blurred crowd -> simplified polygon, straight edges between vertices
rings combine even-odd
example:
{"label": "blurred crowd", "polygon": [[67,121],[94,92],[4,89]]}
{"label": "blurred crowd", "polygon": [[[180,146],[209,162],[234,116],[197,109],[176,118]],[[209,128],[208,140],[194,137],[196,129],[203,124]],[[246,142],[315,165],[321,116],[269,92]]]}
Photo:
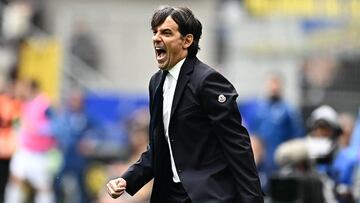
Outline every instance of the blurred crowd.
{"label": "blurred crowd", "polygon": [[[258,99],[248,104],[240,104],[240,111],[250,105],[252,110],[244,115],[244,120],[250,132],[255,159],[259,172],[263,189],[267,196],[269,202],[324,202],[328,203],[337,202],[359,202],[359,187],[360,183],[359,176],[360,169],[359,164],[360,112],[337,112],[335,108],[324,103],[314,108],[308,118],[303,118],[301,111],[287,102],[282,93],[283,85],[283,77],[277,73],[272,73],[268,75],[265,87],[267,94],[266,98]],[[357,119],[354,115],[358,115]]]}
{"label": "blurred crowd", "polygon": [[[17,79],[3,84],[0,90],[0,137],[1,197],[0,202],[10,203],[17,202],[34,202],[39,203],[60,202],[73,203],[109,202],[108,196],[102,191],[104,183],[108,178],[116,176],[122,173],[130,163],[133,163],[146,148],[148,143],[148,113],[146,109],[138,109],[126,118],[125,124],[128,140],[125,146],[118,145],[112,146],[111,142],[106,142],[104,128],[99,120],[91,116],[85,111],[84,92],[79,89],[74,89],[68,96],[62,105],[57,105],[51,102],[45,93],[41,91],[39,83],[34,80]],[[151,183],[130,200],[126,195],[123,201],[118,200],[117,202],[148,202]]]}

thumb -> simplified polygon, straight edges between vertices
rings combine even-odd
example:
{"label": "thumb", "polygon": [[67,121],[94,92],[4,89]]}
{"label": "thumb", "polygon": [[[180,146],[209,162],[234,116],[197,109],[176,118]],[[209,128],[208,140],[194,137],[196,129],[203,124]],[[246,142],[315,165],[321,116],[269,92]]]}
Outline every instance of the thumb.
{"label": "thumb", "polygon": [[116,184],[118,185],[116,186],[122,187],[126,187],[126,181],[122,178],[120,178],[118,179]]}

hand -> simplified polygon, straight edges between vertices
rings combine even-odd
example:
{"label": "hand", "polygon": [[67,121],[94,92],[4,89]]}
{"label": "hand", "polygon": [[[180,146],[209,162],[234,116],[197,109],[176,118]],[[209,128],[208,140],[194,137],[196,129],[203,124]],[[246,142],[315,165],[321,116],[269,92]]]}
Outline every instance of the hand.
{"label": "hand", "polygon": [[122,178],[117,178],[112,180],[111,180],[107,183],[107,187],[108,193],[113,199],[115,199],[119,197],[125,192],[127,182]]}

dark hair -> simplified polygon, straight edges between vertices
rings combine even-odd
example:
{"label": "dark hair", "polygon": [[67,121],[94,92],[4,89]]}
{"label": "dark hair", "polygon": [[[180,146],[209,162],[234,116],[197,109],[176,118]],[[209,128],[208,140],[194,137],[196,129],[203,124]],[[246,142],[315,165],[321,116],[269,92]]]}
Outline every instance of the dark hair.
{"label": "dark hair", "polygon": [[153,30],[164,22],[169,15],[177,24],[179,28],[179,31],[183,37],[188,34],[192,34],[194,38],[193,42],[188,49],[188,57],[195,57],[199,49],[199,42],[202,32],[202,25],[200,21],[195,17],[190,9],[185,7],[178,7],[162,6],[155,11],[152,17],[151,24],[152,31]]}

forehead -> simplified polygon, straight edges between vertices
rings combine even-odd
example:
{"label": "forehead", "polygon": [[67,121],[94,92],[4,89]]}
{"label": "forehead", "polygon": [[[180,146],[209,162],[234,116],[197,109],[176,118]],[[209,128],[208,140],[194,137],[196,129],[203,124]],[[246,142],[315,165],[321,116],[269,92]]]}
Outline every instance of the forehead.
{"label": "forehead", "polygon": [[175,22],[171,16],[168,16],[163,23],[153,29],[156,30],[161,30],[168,29],[176,31],[178,30],[178,26],[176,22]]}

